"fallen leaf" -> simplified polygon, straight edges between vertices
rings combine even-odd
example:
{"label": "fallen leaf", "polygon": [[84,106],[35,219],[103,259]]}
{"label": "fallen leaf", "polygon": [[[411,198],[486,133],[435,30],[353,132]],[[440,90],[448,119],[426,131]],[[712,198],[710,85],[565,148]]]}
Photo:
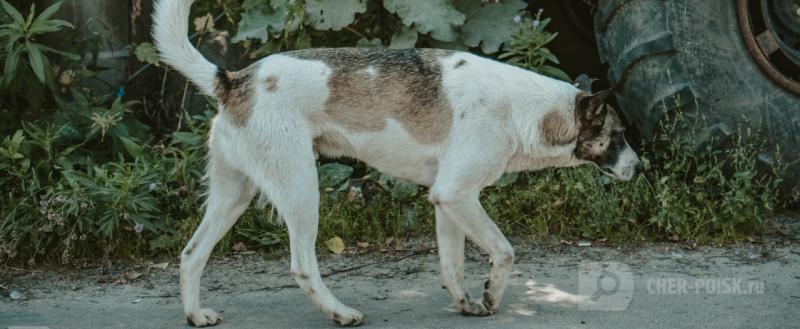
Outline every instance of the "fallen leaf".
{"label": "fallen leaf", "polygon": [[357,245],[357,247],[361,249],[365,249],[369,248],[370,244],[369,242],[358,242]]}
{"label": "fallen leaf", "polygon": [[129,274],[128,277],[130,280],[134,280],[137,279],[143,275],[143,273],[139,272],[133,272]]}
{"label": "fallen leaf", "polygon": [[244,243],[240,242],[231,247],[233,248],[231,249],[237,252],[242,252],[247,251],[248,248],[247,247]]}
{"label": "fallen leaf", "polygon": [[168,267],[169,263],[170,262],[162,262],[164,263],[153,264],[149,266],[152,268],[166,269]]}
{"label": "fallen leaf", "polygon": [[339,237],[337,236],[325,242],[325,244],[328,248],[329,250],[335,254],[340,254],[344,251],[345,247],[343,240]]}
{"label": "fallen leaf", "polygon": [[214,29],[214,20],[213,16],[209,13],[204,16],[197,17],[194,21],[195,29],[196,32],[202,32]]}
{"label": "fallen leaf", "polygon": [[565,245],[572,245],[573,243],[572,241],[568,241],[568,240],[561,239],[560,242],[560,244]]}
{"label": "fallen leaf", "polygon": [[677,234],[673,234],[673,235],[668,237],[669,240],[672,241],[679,241],[680,239],[680,238]]}

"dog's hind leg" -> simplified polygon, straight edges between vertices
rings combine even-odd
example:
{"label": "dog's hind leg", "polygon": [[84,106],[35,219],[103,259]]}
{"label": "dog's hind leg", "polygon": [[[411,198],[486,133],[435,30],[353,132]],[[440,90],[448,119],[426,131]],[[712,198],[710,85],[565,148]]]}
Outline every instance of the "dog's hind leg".
{"label": "dog's hind leg", "polygon": [[199,300],[200,284],[200,277],[208,259],[215,245],[230,229],[239,217],[246,209],[255,193],[254,189],[245,176],[225,165],[220,159],[216,159],[212,151],[208,172],[208,192],[206,210],[201,223],[186,246],[181,253],[180,276],[180,287],[186,320],[190,325],[201,327],[217,324],[222,318],[213,310],[201,308]]}
{"label": "dog's hind leg", "polygon": [[319,216],[319,196],[318,177],[313,150],[309,139],[308,143],[293,141],[291,150],[275,151],[281,153],[269,155],[280,161],[271,161],[266,169],[267,173],[257,181],[286,223],[290,239],[291,265],[291,272],[297,283],[311,300],[316,305],[337,324],[345,326],[355,326],[362,323],[364,316],[360,312],[341,303],[331,292],[322,280],[319,270],[315,247],[318,230]]}

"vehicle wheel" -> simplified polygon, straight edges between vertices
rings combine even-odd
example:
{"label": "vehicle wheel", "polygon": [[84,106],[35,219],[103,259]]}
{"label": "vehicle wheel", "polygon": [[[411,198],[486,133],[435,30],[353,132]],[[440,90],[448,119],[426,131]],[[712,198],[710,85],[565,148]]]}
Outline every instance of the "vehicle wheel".
{"label": "vehicle wheel", "polygon": [[[710,134],[727,136],[737,127],[744,125],[765,127],[769,138],[794,165],[788,171],[787,183],[796,184],[800,181],[800,166],[797,161],[800,156],[800,77],[800,0],[714,0],[692,1],[632,0],[600,0],[595,17],[595,30],[601,60],[609,65],[608,77],[611,84],[622,83],[617,99],[623,113],[643,137],[650,137],[657,132],[659,120],[672,111],[690,111],[704,115],[711,125]],[[767,162],[774,150],[766,150],[762,159]]]}

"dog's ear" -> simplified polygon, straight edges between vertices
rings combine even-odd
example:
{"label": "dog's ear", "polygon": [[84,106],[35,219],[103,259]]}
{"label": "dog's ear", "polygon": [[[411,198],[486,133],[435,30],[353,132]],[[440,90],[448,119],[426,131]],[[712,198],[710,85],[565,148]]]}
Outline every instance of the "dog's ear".
{"label": "dog's ear", "polygon": [[581,93],[577,96],[576,103],[576,115],[579,119],[582,126],[595,127],[600,127],[604,125],[605,119],[608,109],[605,105],[607,100],[613,92],[613,88],[611,89],[607,89],[593,94]]}

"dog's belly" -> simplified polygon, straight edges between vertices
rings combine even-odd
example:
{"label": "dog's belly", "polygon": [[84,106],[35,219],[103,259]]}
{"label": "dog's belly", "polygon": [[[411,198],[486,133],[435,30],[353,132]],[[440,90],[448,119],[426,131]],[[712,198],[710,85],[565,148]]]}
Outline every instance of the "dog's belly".
{"label": "dog's belly", "polygon": [[395,121],[387,118],[387,124],[384,130],[373,132],[357,132],[347,131],[338,127],[330,127],[324,130],[320,136],[315,139],[315,149],[319,154],[330,157],[348,157],[362,161],[383,173],[422,185],[429,186],[433,184],[438,168],[438,158],[441,148],[441,144],[420,144],[413,138]]}

